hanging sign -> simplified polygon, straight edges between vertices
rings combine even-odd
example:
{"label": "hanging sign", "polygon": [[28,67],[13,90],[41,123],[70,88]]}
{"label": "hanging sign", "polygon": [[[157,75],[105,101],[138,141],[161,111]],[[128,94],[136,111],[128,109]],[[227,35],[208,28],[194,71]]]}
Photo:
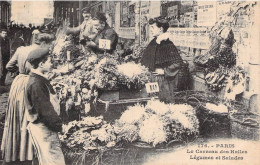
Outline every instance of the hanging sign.
{"label": "hanging sign", "polygon": [[216,8],[216,1],[198,1],[198,9],[197,13],[198,17],[197,22],[197,26],[214,26],[214,25],[216,22],[216,16],[217,18],[216,11],[217,11]]}
{"label": "hanging sign", "polygon": [[108,49],[106,50],[112,49],[110,48],[111,42],[110,40],[103,39],[99,39],[99,48],[104,49]]}

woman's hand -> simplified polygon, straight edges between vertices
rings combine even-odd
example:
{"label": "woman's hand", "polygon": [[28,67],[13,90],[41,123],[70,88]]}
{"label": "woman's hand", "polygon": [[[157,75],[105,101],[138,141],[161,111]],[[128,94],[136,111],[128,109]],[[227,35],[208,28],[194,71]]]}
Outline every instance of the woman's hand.
{"label": "woman's hand", "polygon": [[156,70],[152,73],[155,75],[164,75],[164,70],[160,68],[159,68],[155,69]]}
{"label": "woman's hand", "polygon": [[86,44],[86,46],[90,47],[94,47],[98,45],[94,44],[96,43],[92,41],[88,41]]}

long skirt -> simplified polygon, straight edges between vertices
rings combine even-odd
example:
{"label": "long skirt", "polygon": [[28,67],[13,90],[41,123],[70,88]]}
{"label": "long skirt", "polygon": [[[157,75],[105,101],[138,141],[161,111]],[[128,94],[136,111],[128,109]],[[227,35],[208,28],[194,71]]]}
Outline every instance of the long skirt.
{"label": "long skirt", "polygon": [[50,130],[42,123],[40,122],[38,123],[29,123],[27,127],[32,139],[36,152],[38,159],[40,165],[65,165],[65,161],[64,156],[62,152],[60,142],[58,137],[58,133]]}
{"label": "long skirt", "polygon": [[25,113],[26,109],[24,97],[25,89],[29,79],[29,75],[19,74],[14,80],[11,86],[8,101],[8,106],[6,112],[5,121],[5,125],[4,129],[2,142],[1,147],[3,159],[7,162],[10,162],[18,160],[22,161],[29,160],[33,160],[33,147],[32,142],[27,130],[28,121],[27,121]]}
{"label": "long skirt", "polygon": [[159,88],[159,99],[163,101],[172,102],[174,99],[174,92],[177,92],[190,89],[190,76],[188,71],[184,68],[179,71],[176,76],[172,77],[169,79],[165,78],[165,76],[163,75],[158,75],[153,77],[152,80],[154,82],[158,82]]}

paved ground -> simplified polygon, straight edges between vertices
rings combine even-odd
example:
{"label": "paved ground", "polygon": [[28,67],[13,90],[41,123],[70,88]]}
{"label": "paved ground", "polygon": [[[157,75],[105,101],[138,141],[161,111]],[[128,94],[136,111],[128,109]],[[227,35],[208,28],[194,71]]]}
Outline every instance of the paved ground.
{"label": "paved ground", "polygon": [[[8,86],[0,86],[0,144],[1,144],[3,132],[4,125],[5,115],[5,110],[6,112],[8,98],[9,90],[10,87]],[[1,162],[2,157],[0,156],[0,164]],[[0,150],[0,155],[1,155],[1,151]]]}

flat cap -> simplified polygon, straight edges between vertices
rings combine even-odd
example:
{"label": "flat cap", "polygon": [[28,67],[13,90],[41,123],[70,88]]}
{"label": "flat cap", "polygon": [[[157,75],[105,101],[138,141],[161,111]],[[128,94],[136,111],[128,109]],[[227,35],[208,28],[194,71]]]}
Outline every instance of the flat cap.
{"label": "flat cap", "polygon": [[49,49],[47,48],[40,48],[36,49],[30,52],[27,58],[27,61],[32,64],[36,64],[40,62],[42,61],[40,60],[42,60],[49,55]]}
{"label": "flat cap", "polygon": [[89,7],[85,7],[81,9],[82,14],[83,12],[90,13],[91,11]]}

